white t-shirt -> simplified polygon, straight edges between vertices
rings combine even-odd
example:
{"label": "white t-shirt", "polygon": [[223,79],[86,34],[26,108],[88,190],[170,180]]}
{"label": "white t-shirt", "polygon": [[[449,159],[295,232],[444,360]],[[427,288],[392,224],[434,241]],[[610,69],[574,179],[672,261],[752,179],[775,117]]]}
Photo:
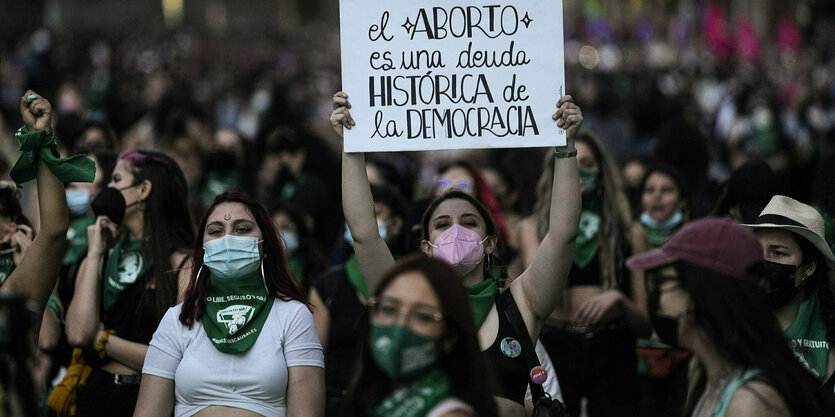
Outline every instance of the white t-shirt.
{"label": "white t-shirt", "polygon": [[312,315],[305,305],[297,301],[284,301],[276,299],[262,330],[256,341],[248,351],[240,354],[229,354],[218,351],[208,338],[201,322],[196,322],[190,330],[178,320],[183,304],[172,307],[167,311],[153,337],[145,358],[143,373],[175,380],[175,417],[190,416],[211,405],[229,406],[248,410],[270,417],[284,417],[286,413],[286,396],[289,366],[311,366],[324,367],[323,351],[316,331]]}

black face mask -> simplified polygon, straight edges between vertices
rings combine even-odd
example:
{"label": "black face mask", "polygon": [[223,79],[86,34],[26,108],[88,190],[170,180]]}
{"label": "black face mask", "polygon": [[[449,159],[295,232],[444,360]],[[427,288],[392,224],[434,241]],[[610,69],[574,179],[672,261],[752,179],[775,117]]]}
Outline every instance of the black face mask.
{"label": "black face mask", "polygon": [[90,203],[95,216],[106,216],[115,224],[120,225],[124,217],[126,209],[126,201],[120,190],[113,187],[107,187],[99,192],[95,199]]}
{"label": "black face mask", "polygon": [[648,294],[648,310],[650,321],[655,332],[663,343],[673,347],[679,347],[678,336],[679,319],[667,316],[659,316],[658,313],[660,295],[657,291]]}
{"label": "black face mask", "polygon": [[768,285],[767,293],[771,302],[772,308],[777,309],[784,306],[798,294],[799,288],[795,286],[795,279],[794,274],[799,266],[782,264],[768,261],[763,261],[763,266],[765,273],[766,281]]}

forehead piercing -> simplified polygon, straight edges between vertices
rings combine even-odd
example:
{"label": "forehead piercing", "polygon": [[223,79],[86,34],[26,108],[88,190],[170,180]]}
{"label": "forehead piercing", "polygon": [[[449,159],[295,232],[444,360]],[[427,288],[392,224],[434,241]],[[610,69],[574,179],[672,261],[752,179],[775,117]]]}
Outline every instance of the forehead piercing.
{"label": "forehead piercing", "polygon": [[231,219],[231,217],[232,217],[230,213],[226,213],[223,218],[227,221]]}

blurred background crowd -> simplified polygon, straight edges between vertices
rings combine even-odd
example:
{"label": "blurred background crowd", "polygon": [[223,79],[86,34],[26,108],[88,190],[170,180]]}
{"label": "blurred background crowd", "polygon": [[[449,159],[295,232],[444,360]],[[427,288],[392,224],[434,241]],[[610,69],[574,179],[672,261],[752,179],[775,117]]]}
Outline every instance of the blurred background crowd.
{"label": "blurred background crowd", "polygon": [[[306,252],[293,271],[306,287],[329,266],[344,263],[348,250],[340,203],[340,145],[328,122],[333,92],[340,90],[339,2],[319,0],[44,0],[0,3],[0,172],[7,173],[16,156],[12,134],[19,124],[18,106],[21,93],[30,88],[53,101],[57,134],[63,154],[96,153],[99,165],[128,149],[158,149],[176,160],[186,175],[193,218],[198,218],[217,193],[230,189],[246,190],[267,206],[281,230],[298,238],[288,249]],[[596,133],[621,170],[623,189],[630,200],[633,220],[648,209],[642,206],[642,183],[648,168],[660,162],[676,168],[687,201],[686,218],[730,214],[749,224],[775,193],[815,205],[824,214],[829,239],[835,213],[835,24],[835,3],[825,0],[754,1],[658,0],[564,0],[566,85],[585,116],[584,129]],[[511,277],[518,248],[517,223],[534,213],[543,155],[551,150],[527,149],[368,154],[370,182],[396,190],[401,197],[389,200],[390,214],[378,214],[390,234],[404,235],[404,248],[418,243],[410,231],[422,209],[403,204],[424,199],[442,187],[471,188],[498,217]],[[27,188],[23,194],[24,212],[33,220],[35,211]],[[459,183],[450,173],[457,166],[466,179]],[[399,216],[400,226],[388,220]]]}

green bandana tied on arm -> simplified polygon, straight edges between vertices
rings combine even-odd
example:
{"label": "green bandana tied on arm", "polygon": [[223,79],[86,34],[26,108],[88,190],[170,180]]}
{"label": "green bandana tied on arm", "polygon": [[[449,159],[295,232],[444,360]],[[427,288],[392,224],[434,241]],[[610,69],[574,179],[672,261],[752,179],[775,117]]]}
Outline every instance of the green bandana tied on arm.
{"label": "green bandana tied on arm", "polygon": [[19,185],[34,179],[38,176],[35,163],[36,157],[41,159],[52,173],[60,180],[65,183],[74,182],[93,182],[95,175],[95,163],[84,155],[78,155],[68,158],[60,158],[54,137],[54,133],[40,130],[31,132],[24,125],[14,134],[19,143],[18,151],[23,152],[10,172],[11,179]]}
{"label": "green bandana tied on arm", "polygon": [[272,307],[273,301],[264,285],[260,268],[254,272],[237,278],[226,278],[211,277],[205,300],[205,310],[202,316],[203,327],[212,344],[222,353],[241,353],[250,349],[257,339],[261,332]]}
{"label": "green bandana tied on arm", "polygon": [[436,406],[451,396],[452,390],[452,384],[447,374],[441,369],[436,367],[431,369],[408,385],[393,392],[368,411],[368,417],[424,417]]}

